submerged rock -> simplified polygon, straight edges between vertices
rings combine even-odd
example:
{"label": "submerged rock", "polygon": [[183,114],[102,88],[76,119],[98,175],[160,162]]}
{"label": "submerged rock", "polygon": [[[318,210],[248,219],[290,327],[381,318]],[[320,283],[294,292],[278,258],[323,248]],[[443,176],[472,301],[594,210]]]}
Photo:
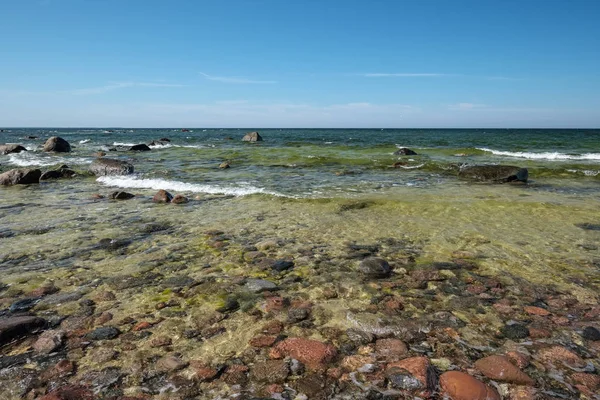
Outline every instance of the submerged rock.
{"label": "submerged rock", "polygon": [[23,184],[34,184],[39,182],[41,175],[41,170],[37,169],[13,169],[1,174],[0,175],[0,185],[8,186],[12,185]]}
{"label": "submerged rock", "polygon": [[242,141],[255,142],[259,141],[263,141],[263,139],[258,132],[248,132],[242,139]]}
{"label": "submerged rock", "polygon": [[18,153],[22,151],[26,151],[28,150],[24,147],[20,145],[14,144],[7,144],[3,145],[0,145],[0,155],[12,154],[13,153]]}
{"label": "submerged rock", "polygon": [[444,393],[452,399],[455,400],[500,400],[501,398],[497,391],[469,375],[465,373],[456,371],[449,371],[441,375],[440,380],[440,385]]}
{"label": "submerged rock", "polygon": [[288,338],[275,346],[271,355],[274,359],[288,356],[298,360],[307,366],[311,369],[320,369],[335,358],[337,351],[334,346],[315,340],[300,338]]}
{"label": "submerged rock", "polygon": [[15,316],[0,320],[0,345],[3,345],[19,337],[33,333],[46,325],[46,321],[42,318],[31,316]]}
{"label": "submerged rock", "polygon": [[416,152],[408,148],[401,148],[399,149],[392,154],[396,155],[418,155]]}
{"label": "submerged rock", "polygon": [[65,166],[63,166],[56,170],[50,170],[43,173],[39,179],[40,181],[54,179],[66,178],[70,178],[77,174],[76,173],[76,172],[72,170]]}
{"label": "submerged rock", "polygon": [[91,340],[108,340],[113,339],[120,335],[121,332],[117,328],[110,326],[102,327],[98,328],[91,332],[86,335],[87,338]]}
{"label": "submerged rock", "polygon": [[475,367],[486,376],[491,379],[503,382],[525,385],[533,385],[534,381],[526,374],[513,365],[506,356],[494,355],[480,359],[475,363]]}
{"label": "submerged rock", "polygon": [[172,198],[171,203],[176,204],[184,204],[189,202],[189,199],[186,197],[180,194],[177,194]]}
{"label": "submerged rock", "polygon": [[134,166],[127,162],[119,160],[114,159],[102,158],[97,158],[90,166],[90,171],[97,176],[122,175],[126,175],[133,174],[134,170]]}
{"label": "submerged rock", "polygon": [[257,293],[265,291],[273,291],[279,289],[277,285],[273,282],[261,279],[247,279],[245,286],[248,290],[252,292]]}
{"label": "submerged rock", "polygon": [[507,338],[512,340],[521,339],[528,337],[530,333],[528,328],[524,325],[516,323],[512,324],[508,324],[504,326],[501,330],[502,334]]}
{"label": "submerged rock", "polygon": [[528,178],[528,170],[525,168],[521,168],[516,166],[496,165],[474,165],[472,166],[465,166],[460,169],[458,175],[461,178],[487,182],[496,182],[500,183],[520,181],[521,182],[527,182]]}
{"label": "submerged rock", "polygon": [[71,147],[69,143],[61,137],[55,136],[48,139],[45,143],[43,147],[43,151],[48,152],[71,152]]}
{"label": "submerged rock", "polygon": [[360,272],[369,278],[376,278],[374,279],[386,278],[390,276],[392,270],[388,262],[380,258],[367,258],[360,263],[358,268]]}
{"label": "submerged rock", "polygon": [[590,326],[589,326],[585,328],[584,327],[582,334],[583,338],[587,340],[595,341],[599,341],[600,339],[600,331],[594,327]]}

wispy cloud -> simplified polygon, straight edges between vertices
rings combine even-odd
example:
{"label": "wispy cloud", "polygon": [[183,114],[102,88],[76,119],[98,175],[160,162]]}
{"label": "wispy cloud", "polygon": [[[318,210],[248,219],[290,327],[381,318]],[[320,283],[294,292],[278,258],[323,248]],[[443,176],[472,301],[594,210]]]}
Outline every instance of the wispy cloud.
{"label": "wispy cloud", "polygon": [[472,103],[462,102],[464,103],[458,103],[449,105],[448,108],[450,110],[460,110],[464,111],[468,110],[481,109],[486,107],[486,105],[484,104]]}
{"label": "wispy cloud", "polygon": [[436,77],[451,76],[450,74],[436,73],[366,73],[364,74],[360,74],[361,76],[373,78],[388,77]]}
{"label": "wispy cloud", "polygon": [[143,82],[109,82],[108,84],[103,86],[97,87],[80,89],[60,91],[60,93],[79,95],[100,94],[108,92],[115,90],[126,88],[137,87],[158,87],[169,88],[186,87],[186,85],[176,84],[161,83]]}
{"label": "wispy cloud", "polygon": [[207,74],[203,72],[199,72],[202,76],[208,80],[234,84],[276,84],[278,81],[270,80],[256,80],[239,77],[233,77],[215,76]]}

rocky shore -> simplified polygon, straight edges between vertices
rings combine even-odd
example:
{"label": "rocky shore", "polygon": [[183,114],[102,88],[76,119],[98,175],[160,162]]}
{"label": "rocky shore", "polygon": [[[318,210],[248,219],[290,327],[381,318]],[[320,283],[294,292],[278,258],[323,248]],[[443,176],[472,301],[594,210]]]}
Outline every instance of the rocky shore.
{"label": "rocky shore", "polygon": [[[0,263],[0,399],[280,399],[446,399],[461,400],[600,399],[600,307],[598,303],[598,263],[581,260],[557,238],[531,250],[532,235],[543,227],[550,231],[560,224],[587,238],[577,249],[593,252],[598,233],[596,221],[565,223],[568,215],[580,218],[589,214],[585,208],[572,212],[542,204],[535,208],[483,199],[485,211],[469,210],[458,200],[444,205],[423,195],[412,204],[354,200],[300,202],[287,199],[235,198],[228,196],[188,196],[164,190],[141,193],[115,190],[86,197],[81,206],[58,201],[49,225],[15,229],[21,218],[36,219],[46,212],[18,200],[0,207],[0,211],[13,228],[0,230],[3,247]],[[87,170],[76,172],[66,166],[44,172],[48,179],[67,179],[88,173],[100,176],[134,173],[132,163],[100,156]],[[527,169],[510,166],[485,166],[461,169],[459,178],[498,183],[527,182]],[[455,233],[458,217],[478,213],[475,218]],[[8,172],[1,179],[24,179],[32,173]],[[513,243],[502,235],[516,229],[523,236]],[[522,265],[511,264],[506,254],[516,254]],[[25,184],[38,183],[43,175],[40,171]],[[447,230],[443,244],[431,242]],[[554,214],[558,222],[539,222]],[[507,219],[515,224],[508,227],[499,224]],[[435,222],[425,227],[425,216]]]}

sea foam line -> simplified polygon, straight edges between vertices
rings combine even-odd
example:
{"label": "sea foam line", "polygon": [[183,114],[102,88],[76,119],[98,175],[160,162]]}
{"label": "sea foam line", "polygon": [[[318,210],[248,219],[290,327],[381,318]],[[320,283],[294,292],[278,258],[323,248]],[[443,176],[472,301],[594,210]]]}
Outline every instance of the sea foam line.
{"label": "sea foam line", "polygon": [[77,157],[69,158],[71,157],[64,157],[49,155],[45,156],[32,152],[21,152],[8,155],[8,162],[14,165],[22,167],[37,166],[43,167],[61,164],[73,165],[88,164],[92,162],[92,159]]}
{"label": "sea foam line", "polygon": [[146,179],[133,176],[101,176],[96,181],[109,186],[124,188],[167,190],[179,192],[205,193],[212,194],[222,194],[238,196],[242,196],[254,194],[267,194],[282,197],[288,197],[279,193],[268,191],[262,188],[252,186],[240,187],[226,187],[215,185],[189,183],[177,181],[173,181],[162,179]]}
{"label": "sea foam line", "polygon": [[487,148],[476,148],[479,150],[489,152],[495,155],[512,157],[517,158],[535,159],[552,160],[600,160],[600,153],[587,153],[580,155],[571,155],[563,153],[555,152],[544,152],[540,153],[524,152],[515,152],[503,151],[495,150]]}

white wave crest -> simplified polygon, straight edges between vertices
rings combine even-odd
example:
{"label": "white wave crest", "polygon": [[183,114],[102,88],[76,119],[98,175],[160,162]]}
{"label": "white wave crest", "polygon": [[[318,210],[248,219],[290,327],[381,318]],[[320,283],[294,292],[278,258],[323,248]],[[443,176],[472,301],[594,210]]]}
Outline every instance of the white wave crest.
{"label": "white wave crest", "polygon": [[76,157],[65,157],[46,154],[42,154],[33,152],[21,152],[8,155],[8,163],[21,167],[39,166],[40,167],[53,166],[59,164],[75,165],[88,164],[94,161],[90,158]]}
{"label": "white wave crest", "polygon": [[123,146],[130,147],[136,145],[136,143],[131,143],[117,142],[113,142],[113,146]]}
{"label": "white wave crest", "polygon": [[89,142],[92,140],[90,139],[83,139],[85,140],[80,140],[79,142],[80,144],[84,144]]}
{"label": "white wave crest", "polygon": [[598,176],[600,173],[600,171],[598,170],[583,170],[571,169],[567,169],[568,172],[575,173],[581,173],[586,176]]}
{"label": "white wave crest", "polygon": [[420,164],[415,166],[407,166],[399,165],[400,168],[407,169],[417,169],[422,167],[426,164],[422,163],[424,164]]}
{"label": "white wave crest", "polygon": [[600,160],[600,153],[587,153],[579,155],[574,155],[556,152],[543,152],[539,153],[527,152],[515,152],[503,151],[495,150],[487,148],[476,148],[479,150],[489,152],[495,155],[501,156],[505,156],[517,158],[521,158],[539,160]]}
{"label": "white wave crest", "polygon": [[237,186],[239,187],[188,183],[177,181],[171,181],[163,179],[146,179],[133,176],[104,176],[98,178],[97,181],[108,186],[124,188],[167,190],[179,192],[205,193],[212,194],[224,194],[228,195],[241,196],[261,193],[284,197],[286,197],[278,193],[268,191],[262,188],[256,187],[249,185]]}

